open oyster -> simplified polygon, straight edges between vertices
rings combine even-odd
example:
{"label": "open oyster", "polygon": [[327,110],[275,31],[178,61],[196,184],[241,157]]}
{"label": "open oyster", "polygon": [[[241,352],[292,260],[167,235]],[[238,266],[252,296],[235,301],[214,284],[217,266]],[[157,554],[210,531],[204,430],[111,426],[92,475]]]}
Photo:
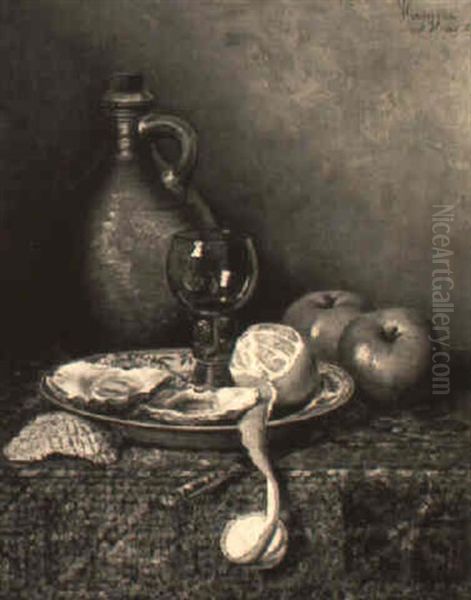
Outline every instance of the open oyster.
{"label": "open oyster", "polygon": [[48,378],[48,384],[53,388],[81,407],[97,409],[101,412],[114,412],[129,408],[141,395],[150,393],[169,379],[170,375],[166,370],[155,367],[145,367],[125,369],[80,360],[61,366]]}
{"label": "open oyster", "polygon": [[139,412],[159,421],[183,425],[194,425],[227,421],[235,421],[250,408],[256,404],[259,398],[259,389],[255,387],[228,387],[211,390],[200,390],[188,384],[186,388],[169,393],[156,394],[155,399],[149,403],[141,404],[138,409]]}

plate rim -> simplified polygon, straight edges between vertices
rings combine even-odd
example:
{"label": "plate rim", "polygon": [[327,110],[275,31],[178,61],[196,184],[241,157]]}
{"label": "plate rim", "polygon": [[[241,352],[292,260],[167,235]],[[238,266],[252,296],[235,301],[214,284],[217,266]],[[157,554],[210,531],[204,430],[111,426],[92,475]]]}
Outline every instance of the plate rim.
{"label": "plate rim", "polygon": [[[122,427],[165,432],[169,433],[174,432],[199,434],[204,433],[221,433],[238,431],[238,424],[215,424],[197,425],[177,424],[158,422],[137,421],[132,419],[124,419],[118,416],[97,413],[76,407],[57,397],[49,386],[47,381],[51,374],[61,366],[82,360],[95,360],[112,355],[127,354],[175,354],[191,351],[191,348],[179,347],[177,348],[170,348],[135,350],[128,350],[99,353],[77,358],[50,368],[42,376],[38,385],[40,395],[48,401],[66,411],[83,417]],[[276,419],[269,420],[267,425],[269,429],[274,429],[302,423],[336,410],[350,401],[353,396],[355,388],[354,380],[344,368],[334,362],[318,361],[318,369],[321,376],[332,372],[346,383],[345,390],[334,405],[329,405],[314,414],[306,410],[306,404],[297,411]],[[311,401],[315,399],[315,394]]]}

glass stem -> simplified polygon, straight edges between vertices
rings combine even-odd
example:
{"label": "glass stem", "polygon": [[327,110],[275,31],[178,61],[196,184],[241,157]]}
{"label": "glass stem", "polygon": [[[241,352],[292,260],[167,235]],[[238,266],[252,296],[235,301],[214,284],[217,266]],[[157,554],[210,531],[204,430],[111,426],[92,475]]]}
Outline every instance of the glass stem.
{"label": "glass stem", "polygon": [[200,316],[194,321],[193,332],[193,352],[196,362],[193,374],[193,383],[199,386],[216,388],[233,385],[229,369],[229,363],[232,351],[234,336],[234,325],[233,320],[226,316],[211,316]]}

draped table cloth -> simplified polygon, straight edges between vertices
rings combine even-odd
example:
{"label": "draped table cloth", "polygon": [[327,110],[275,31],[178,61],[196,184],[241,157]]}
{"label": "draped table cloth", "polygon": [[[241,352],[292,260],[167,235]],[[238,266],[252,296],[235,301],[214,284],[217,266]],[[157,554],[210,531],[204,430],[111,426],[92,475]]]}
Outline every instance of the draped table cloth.
{"label": "draped table cloth", "polygon": [[[78,459],[56,457],[22,466],[12,465],[3,459],[0,464],[0,598],[117,599],[241,599],[334,598],[354,600],[377,598],[471,598],[470,425],[466,410],[458,410],[456,401],[433,401],[427,406],[381,414],[370,411],[358,395],[346,406],[312,424],[312,430],[286,447],[271,449],[271,455],[282,490],[282,517],[289,530],[289,548],[283,563],[268,572],[231,564],[221,554],[219,538],[229,518],[264,506],[265,483],[241,453],[174,451],[123,444],[116,464],[99,467]],[[34,416],[52,410],[36,393],[39,365],[24,366],[0,383],[1,437],[2,446]]]}

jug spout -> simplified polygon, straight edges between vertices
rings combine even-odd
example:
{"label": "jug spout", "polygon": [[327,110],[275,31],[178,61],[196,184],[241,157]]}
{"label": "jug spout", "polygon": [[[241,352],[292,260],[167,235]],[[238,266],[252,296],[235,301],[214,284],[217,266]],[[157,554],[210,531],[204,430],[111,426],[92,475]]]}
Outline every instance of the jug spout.
{"label": "jug spout", "polygon": [[115,73],[110,80],[108,88],[102,99],[103,108],[114,109],[112,108],[121,109],[131,108],[135,110],[148,111],[153,104],[155,99],[153,94],[145,87],[144,76],[140,73]]}

